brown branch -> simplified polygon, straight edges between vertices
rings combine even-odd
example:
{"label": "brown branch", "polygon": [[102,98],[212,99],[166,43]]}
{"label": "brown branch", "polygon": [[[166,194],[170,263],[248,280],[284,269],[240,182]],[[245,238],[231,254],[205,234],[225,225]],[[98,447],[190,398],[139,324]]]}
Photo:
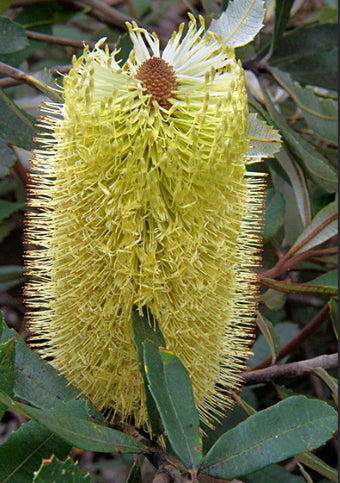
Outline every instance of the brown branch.
{"label": "brown branch", "polygon": [[[2,73],[11,76],[0,79],[0,87],[5,88],[15,86],[22,83],[26,83],[36,87],[35,83],[30,80],[30,76],[24,72],[14,68],[6,64],[0,62],[0,73]],[[60,74],[67,74],[72,66],[70,65],[59,65],[49,68],[52,75],[56,76]]]}
{"label": "brown branch", "polygon": [[[283,346],[281,348],[277,357],[277,362],[292,352],[306,340],[311,334],[315,332],[324,321],[328,318],[329,312],[329,307],[326,303],[322,308],[311,320],[307,325],[300,330],[298,334],[289,341]],[[268,357],[254,367],[254,370],[261,369],[270,366],[272,361],[272,357]]]}
{"label": "brown branch", "polygon": [[[160,483],[164,480],[164,483],[168,481],[175,483],[191,483],[180,471],[172,460],[175,458],[170,456],[160,447],[154,442],[143,436],[137,431],[135,427],[127,423],[120,423],[122,422],[115,424],[115,427],[127,434],[137,441],[138,441],[145,445],[148,449],[144,454],[155,468],[158,470],[160,479],[162,473],[168,475],[169,479],[157,480]],[[179,461],[177,465],[180,465]]]}
{"label": "brown branch", "polygon": [[133,18],[122,13],[116,9],[112,8],[106,3],[101,0],[83,0],[79,1],[75,0],[62,0],[65,2],[70,3],[78,7],[82,8],[86,5],[92,7],[90,14],[95,17],[99,20],[107,24],[111,24],[126,30],[126,22],[135,20]]}
{"label": "brown branch", "polygon": [[338,250],[337,247],[333,247],[329,248],[312,249],[302,253],[292,256],[292,258],[288,252],[284,257],[280,258],[276,265],[270,269],[265,272],[261,274],[261,276],[271,278],[275,278],[283,274],[302,261],[306,259],[318,256],[322,256],[337,253]]}
{"label": "brown branch", "polygon": [[283,379],[299,377],[313,373],[313,369],[316,367],[322,367],[325,369],[337,368],[338,364],[338,353],[333,353],[335,354],[323,355],[310,359],[282,365],[277,365],[257,370],[253,370],[243,373],[242,376],[246,385],[252,385],[260,383],[264,383],[277,382]]}
{"label": "brown branch", "polygon": [[[85,45],[89,45],[92,50],[97,42],[85,40],[80,40],[65,38],[40,33],[28,30],[26,30],[26,34],[29,39],[45,42],[52,44],[61,45],[76,48],[83,49]],[[115,49],[115,44],[111,43],[106,43],[111,51]]]}

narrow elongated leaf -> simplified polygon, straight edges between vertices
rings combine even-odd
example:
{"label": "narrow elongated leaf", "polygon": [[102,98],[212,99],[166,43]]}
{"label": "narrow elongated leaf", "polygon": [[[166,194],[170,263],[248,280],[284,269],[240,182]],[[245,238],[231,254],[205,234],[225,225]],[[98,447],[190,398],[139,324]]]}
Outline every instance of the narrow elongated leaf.
{"label": "narrow elongated leaf", "polygon": [[291,73],[293,79],[298,81],[303,84],[315,85],[335,90],[337,90],[337,24],[322,24],[313,24],[294,29],[292,33],[284,35],[270,60],[270,65],[278,68],[283,71]]}
{"label": "narrow elongated leaf", "polygon": [[283,282],[268,278],[264,277],[261,277],[261,283],[268,287],[281,292],[286,293],[308,294],[323,295],[327,296],[331,295],[335,295],[339,292],[336,287],[332,287],[325,285],[309,283],[303,283]]}
{"label": "narrow elongated leaf", "polygon": [[237,0],[239,1],[230,2],[226,11],[222,13],[218,20],[213,21],[210,26],[209,30],[220,34],[225,44],[235,47],[241,46],[251,42],[263,26],[263,22],[265,13],[264,4],[263,0]]}
{"label": "narrow elongated leaf", "polygon": [[133,339],[136,348],[139,364],[139,366],[144,382],[146,394],[146,402],[150,424],[153,433],[157,435],[161,434],[163,430],[160,417],[154,400],[150,392],[148,385],[148,381],[146,376],[144,367],[145,363],[144,358],[144,352],[143,343],[147,340],[154,344],[157,349],[161,346],[165,348],[166,344],[164,338],[160,330],[157,322],[147,308],[144,309],[146,313],[143,317],[139,314],[138,308],[134,306],[132,310],[131,318]]}
{"label": "narrow elongated leaf", "polygon": [[330,375],[324,368],[320,367],[317,367],[313,369],[316,374],[326,383],[332,394],[332,396],[337,406],[338,406],[338,380]]}
{"label": "narrow elongated leaf", "polygon": [[[10,396],[12,396],[13,392],[14,372],[15,348],[15,341],[12,339],[0,345],[0,389]],[[7,406],[0,403],[0,422],[7,408]]]}
{"label": "narrow elongated leaf", "polygon": [[338,337],[338,325],[337,327],[338,321],[338,298],[336,297],[332,297],[329,301],[328,306],[329,304],[329,311],[332,324],[334,333],[337,339]]}
{"label": "narrow elongated leaf", "polygon": [[10,142],[17,146],[28,150],[37,147],[35,144],[33,139],[36,133],[35,127],[34,126],[35,120],[26,114],[6,95],[4,91],[0,87],[0,110],[1,114],[0,119],[0,135],[6,142]]}
{"label": "narrow elongated leaf", "polygon": [[269,346],[271,351],[272,363],[275,364],[277,356],[280,350],[280,339],[273,326],[271,322],[266,318],[259,313],[258,314],[256,323]]}
{"label": "narrow elongated leaf", "polygon": [[51,460],[44,460],[39,469],[35,473],[34,477],[32,481],[34,483],[64,482],[65,483],[90,483],[92,480],[90,475],[83,475],[79,468],[78,464],[68,457],[64,462],[59,460],[53,456]]}
{"label": "narrow elongated leaf", "polygon": [[265,207],[265,220],[263,234],[263,243],[273,240],[275,236],[284,223],[285,207],[285,202],[284,198],[282,194],[273,189],[268,188],[266,192]]}
{"label": "narrow elongated leaf", "polygon": [[312,219],[311,223],[307,226],[291,248],[289,252],[292,254],[302,253],[325,242],[337,234],[338,230],[337,215],[337,202],[334,201],[319,211],[316,216]]}
{"label": "narrow elongated leaf", "polygon": [[0,314],[0,324],[2,327],[2,333],[0,337],[0,342],[4,342],[13,338],[16,340],[16,346],[14,370],[15,374],[13,390],[15,396],[28,402],[35,406],[42,408],[50,408],[58,404],[62,401],[71,400],[79,396],[79,391],[73,386],[69,385],[67,381],[62,375],[58,375],[55,369],[40,358],[38,354],[34,353],[13,329],[9,329],[3,321]]}
{"label": "narrow elongated leaf", "polygon": [[301,161],[312,179],[319,185],[329,192],[337,192],[337,172],[327,159],[318,152],[316,150],[311,144],[293,130],[276,110],[268,95],[264,91],[268,111],[277,128],[279,129],[287,149],[295,159]]}
{"label": "narrow elongated leaf", "polygon": [[202,455],[202,441],[199,430],[199,415],[194,403],[193,393],[189,377],[187,371],[177,356],[171,351],[164,349],[157,350],[153,344],[147,341],[144,344],[144,350],[145,370],[149,384],[150,391],[154,398],[169,440],[174,451],[189,471],[195,471],[198,467],[200,463]]}
{"label": "narrow elongated leaf", "polygon": [[337,144],[338,140],[337,119],[338,121],[337,102],[332,99],[321,99],[316,96],[313,90],[300,87],[292,82],[290,75],[276,68],[272,68],[271,72],[277,81],[289,94],[296,104],[302,111],[308,125],[318,136]]}
{"label": "narrow elongated leaf", "polygon": [[338,474],[337,470],[331,467],[311,452],[306,452],[294,457],[301,463],[310,468],[334,482],[338,482]]}
{"label": "narrow elongated leaf", "polygon": [[24,49],[28,44],[28,40],[25,31],[21,25],[13,21],[6,17],[2,16],[0,19],[0,54],[6,54],[15,52]]}
{"label": "narrow elongated leaf", "polygon": [[[0,401],[12,409],[34,420],[61,438],[69,444],[88,451],[118,453],[141,453],[146,450],[145,446],[124,433],[118,431],[85,417],[84,410],[84,401],[80,400],[61,403],[57,406],[51,409],[43,410],[29,406],[25,404],[13,401],[4,393],[0,391]],[[80,416],[75,415],[76,410]]]}
{"label": "narrow elongated leaf", "polygon": [[271,55],[275,50],[276,46],[280,43],[283,34],[285,30],[286,25],[289,18],[291,8],[295,0],[276,0],[275,5],[275,14],[274,31],[272,37],[272,41],[270,49]]}
{"label": "narrow elongated leaf", "polygon": [[70,452],[70,446],[61,439],[54,435],[49,431],[33,421],[21,425],[19,429],[11,433],[7,440],[0,445],[0,474],[2,482],[15,483],[31,482],[34,474],[41,464],[42,459],[48,459],[54,454],[59,458],[63,458]]}
{"label": "narrow elongated leaf", "polygon": [[210,476],[227,479],[232,479],[257,470],[305,451],[309,451],[313,447],[318,447],[328,440],[336,429],[337,419],[336,412],[327,404],[318,400],[308,399],[303,396],[294,396],[286,399],[269,408],[259,412],[237,426],[220,437],[204,458],[201,467],[201,471]]}
{"label": "narrow elongated leaf", "polygon": [[311,211],[310,200],[304,174],[302,170],[296,161],[289,155],[285,149],[281,149],[281,151],[275,155],[275,157],[288,176],[294,193],[298,210],[303,226],[306,226],[311,220]]}
{"label": "narrow elongated leaf", "polygon": [[298,461],[298,467],[306,482],[309,483],[314,483],[313,480],[309,474],[303,466]]}
{"label": "narrow elongated leaf", "polygon": [[274,129],[265,122],[258,120],[256,113],[249,113],[249,133],[250,147],[247,153],[248,158],[250,162],[259,162],[261,159],[271,157],[281,149],[281,137],[278,131]]}

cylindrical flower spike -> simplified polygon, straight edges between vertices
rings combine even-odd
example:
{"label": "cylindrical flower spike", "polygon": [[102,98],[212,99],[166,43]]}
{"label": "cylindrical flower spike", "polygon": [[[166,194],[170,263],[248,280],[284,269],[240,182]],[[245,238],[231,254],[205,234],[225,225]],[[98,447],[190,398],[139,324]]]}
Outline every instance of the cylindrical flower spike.
{"label": "cylindrical flower spike", "polygon": [[147,422],[144,389],[132,336],[130,322],[132,307],[147,307],[158,321],[167,344],[187,367],[202,420],[208,421],[231,404],[227,392],[240,386],[240,372],[249,356],[256,299],[256,277],[252,270],[258,262],[260,243],[258,234],[261,216],[263,179],[246,174],[246,152],[248,148],[248,109],[242,66],[235,60],[233,48],[224,46],[217,34],[208,32],[191,17],[186,34],[182,24],[161,53],[158,38],[133,24],[128,26],[134,49],[123,67],[115,60],[117,54],[101,49],[101,40],[92,53],[86,48],[64,80],[62,105],[48,104],[42,125],[48,132],[45,150],[36,151],[32,166],[27,239],[38,247],[27,255],[27,266],[32,279],[27,288],[32,345],[101,409],[109,408],[124,421],[134,415],[136,426]]}

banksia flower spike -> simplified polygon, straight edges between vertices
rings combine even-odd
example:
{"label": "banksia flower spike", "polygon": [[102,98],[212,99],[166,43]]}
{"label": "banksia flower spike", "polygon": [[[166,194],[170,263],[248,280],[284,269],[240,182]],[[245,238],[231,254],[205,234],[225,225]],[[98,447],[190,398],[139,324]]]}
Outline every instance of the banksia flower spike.
{"label": "banksia flower spike", "polygon": [[127,24],[134,49],[123,66],[116,62],[117,53],[101,49],[102,40],[91,53],[87,47],[63,81],[64,104],[46,104],[47,117],[41,121],[46,132],[45,149],[36,152],[31,173],[30,202],[32,209],[28,219],[27,239],[38,247],[27,255],[27,265],[32,279],[27,288],[32,345],[101,409],[111,408],[123,421],[134,415],[136,426],[147,422],[143,382],[132,337],[130,320],[132,307],[147,307],[157,320],[167,344],[183,362],[189,372],[201,418],[206,421],[232,403],[223,388],[234,389],[240,385],[240,372],[249,356],[256,299],[256,277],[252,270],[258,262],[259,239],[258,234],[262,202],[262,178],[246,173],[246,154],[248,147],[248,109],[242,66],[235,58],[233,49],[224,45],[218,35],[205,30],[203,19],[198,25],[192,16],[185,34],[182,24],[161,53],[158,38],[133,24]]}

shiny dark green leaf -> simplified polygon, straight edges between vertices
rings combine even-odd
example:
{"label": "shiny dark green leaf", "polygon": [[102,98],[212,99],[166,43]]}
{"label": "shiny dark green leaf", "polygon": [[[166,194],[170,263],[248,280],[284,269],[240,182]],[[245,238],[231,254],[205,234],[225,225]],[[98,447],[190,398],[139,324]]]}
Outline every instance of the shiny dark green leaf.
{"label": "shiny dark green leaf", "polygon": [[271,407],[257,413],[220,437],[204,458],[201,467],[203,473],[217,478],[232,479],[255,471],[274,463],[279,462],[300,453],[322,445],[331,437],[337,426],[337,418],[336,411],[323,401],[307,398],[303,396],[294,396],[286,399]]}
{"label": "shiny dark green leaf", "polygon": [[62,401],[71,400],[79,396],[79,391],[69,384],[63,375],[58,375],[55,369],[40,358],[37,353],[33,352],[25,343],[13,329],[9,329],[0,316],[0,325],[2,321],[2,334],[0,338],[0,342],[4,342],[13,338],[16,340],[16,348],[14,369],[15,375],[13,391],[15,396],[30,403],[35,406],[43,408],[50,408],[58,404]]}
{"label": "shiny dark green leaf", "polygon": [[180,360],[172,351],[165,349],[158,349],[147,340],[144,344],[144,351],[145,371],[149,383],[150,391],[155,401],[172,448],[188,470],[196,470],[200,463],[202,455],[202,441],[199,430],[199,416],[194,402],[193,393],[188,373]]}
{"label": "shiny dark green leaf", "polygon": [[144,452],[146,448],[143,444],[136,441],[129,436],[121,432],[108,427],[91,419],[92,408],[83,400],[75,400],[60,404],[50,409],[42,410],[10,399],[4,392],[0,391],[0,402],[5,404],[13,410],[27,417],[32,419],[46,428],[52,433],[61,438],[69,444],[88,451],[114,453],[131,453],[135,454]]}
{"label": "shiny dark green leaf", "polygon": [[146,307],[144,310],[144,315],[141,316],[136,306],[132,307],[131,319],[133,339],[136,348],[139,364],[139,368],[143,377],[146,394],[146,404],[150,423],[153,434],[159,435],[163,432],[163,428],[159,414],[154,400],[150,392],[148,385],[148,381],[145,372],[144,350],[143,343],[148,340],[150,342],[157,348],[166,346],[164,338],[160,330],[157,322],[153,317],[150,311]]}
{"label": "shiny dark green leaf", "polygon": [[13,431],[6,441],[0,445],[0,471],[1,481],[11,483],[27,483],[32,481],[34,473],[40,466],[42,459],[49,459],[53,454],[60,458],[64,458],[69,452],[70,446],[61,439],[49,431],[33,421],[30,421],[20,426],[19,430]]}
{"label": "shiny dark green leaf", "polygon": [[271,65],[291,74],[293,78],[303,84],[315,85],[335,90],[337,90],[337,24],[313,24],[294,29],[292,33],[288,33],[282,37],[281,41],[277,46],[273,56],[270,60]]}
{"label": "shiny dark green leaf", "polygon": [[[0,344],[0,389],[10,396],[12,396],[13,392],[14,372],[15,348],[15,341],[12,339],[4,343]],[[7,409],[7,406],[0,403],[0,422],[4,414]]]}
{"label": "shiny dark green leaf", "polygon": [[295,0],[276,0],[275,5],[275,14],[274,31],[272,37],[272,41],[270,51],[272,53],[274,52],[276,47],[280,42],[286,26],[289,16],[291,8]]}

